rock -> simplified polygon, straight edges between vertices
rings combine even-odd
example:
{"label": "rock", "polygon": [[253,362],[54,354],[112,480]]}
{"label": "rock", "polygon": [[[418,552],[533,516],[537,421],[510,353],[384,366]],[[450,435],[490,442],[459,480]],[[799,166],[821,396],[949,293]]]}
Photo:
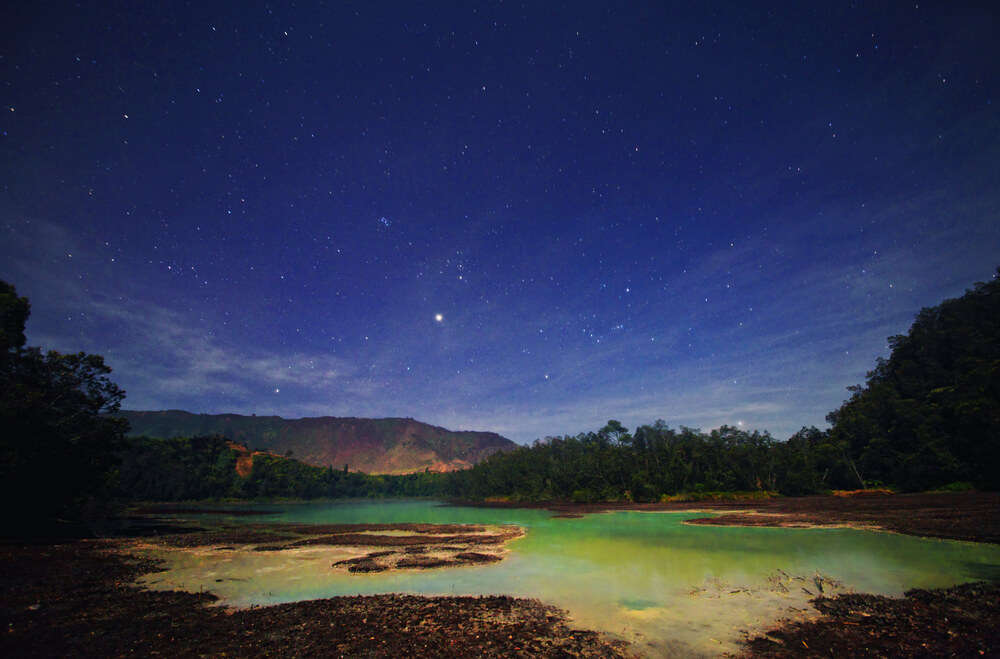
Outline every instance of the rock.
{"label": "rock", "polygon": [[423,556],[409,556],[402,559],[397,563],[397,567],[402,568],[408,568],[410,567],[423,569],[450,566],[460,564],[455,561],[439,558]]}
{"label": "rock", "polygon": [[463,552],[461,553],[455,554],[454,558],[458,559],[465,562],[476,563],[487,563],[502,561],[502,557],[492,554],[488,554],[477,552]]}

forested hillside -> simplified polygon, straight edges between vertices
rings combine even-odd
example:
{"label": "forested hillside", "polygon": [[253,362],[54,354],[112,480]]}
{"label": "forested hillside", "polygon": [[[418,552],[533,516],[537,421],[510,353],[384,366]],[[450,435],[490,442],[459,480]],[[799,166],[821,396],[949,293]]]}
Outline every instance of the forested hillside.
{"label": "forested hillside", "polygon": [[146,438],[127,438],[121,454],[117,497],[124,500],[159,501],[177,501],[222,498],[337,498],[415,496],[436,496],[442,493],[442,474],[424,473],[396,476],[380,476],[312,466],[293,459],[271,454],[255,454],[249,470],[238,469],[238,462],[251,452],[221,436],[200,436],[191,438],[154,439]]}
{"label": "forested hillside", "polygon": [[831,444],[828,435],[814,428],[804,428],[786,442],[777,441],[768,434],[725,426],[707,433],[691,428],[670,429],[663,421],[639,427],[632,435],[614,419],[599,431],[546,439],[504,455],[495,456],[468,471],[449,475],[448,491],[473,498],[501,497],[527,501],[570,500],[581,502],[610,501],[658,501],[665,496],[686,493],[752,491],[770,491],[793,495],[806,494],[851,484],[850,468],[837,446]]}
{"label": "forested hillside", "polygon": [[446,496],[473,500],[499,496],[510,500],[653,501],[680,494],[744,491],[796,495],[881,485],[907,490],[973,487],[1000,490],[1000,279],[978,284],[961,297],[921,311],[907,334],[890,337],[890,358],[878,360],[863,386],[851,387],[849,400],[828,416],[831,429],[804,428],[786,441],[777,441],[767,433],[725,426],[709,432],[683,427],[674,430],[661,421],[629,431],[614,420],[598,431],[535,441],[533,445],[502,452],[510,443],[496,435],[443,437],[444,428],[426,432],[411,420],[332,420],[373,423],[371,432],[360,432],[370,444],[385,443],[402,421],[411,446],[417,439],[443,459],[469,462],[494,452],[469,470],[377,476],[345,470],[341,460],[320,466],[304,464],[293,450],[283,448],[280,418],[144,413],[158,422],[189,420],[270,429],[254,448],[271,448],[272,452],[254,452],[223,437],[198,432],[174,439],[122,438],[126,423],[115,413],[124,393],[106,377],[110,371],[98,355],[65,355],[24,347],[23,327],[30,307],[9,284],[0,286],[0,365],[4,373],[0,414],[7,422],[2,444],[4,487],[9,496],[33,492],[29,513],[44,518],[78,515],[98,507],[112,494],[120,500],[176,500],[209,498]]}
{"label": "forested hillside", "polygon": [[681,492],[749,490],[773,490],[792,495],[884,484],[904,490],[973,486],[993,490],[1000,489],[1000,279],[986,283],[979,283],[963,296],[920,311],[908,334],[890,337],[891,357],[879,360],[864,386],[850,387],[851,398],[828,416],[830,431],[804,428],[786,442],[775,441],[769,434],[725,427],[705,433],[687,428],[672,430],[661,421],[629,433],[614,420],[598,432],[547,439],[505,455],[495,456],[469,471],[451,476],[449,489],[464,496],[544,500],[548,499],[652,501]]}
{"label": "forested hillside", "polygon": [[887,360],[879,359],[863,387],[854,387],[849,401],[828,416],[832,442],[846,447],[863,479],[886,482],[908,490],[924,489],[957,480],[970,481],[983,489],[1000,490],[1000,278],[979,284],[961,297],[921,311],[907,334],[890,337],[891,355]]}
{"label": "forested hillside", "polygon": [[468,468],[493,452],[509,450],[517,446],[511,441],[493,432],[453,431],[407,418],[385,418],[321,417],[290,419],[274,416],[250,416],[235,414],[194,414],[179,410],[161,411],[123,411],[119,414],[130,423],[130,436],[169,438],[220,435],[256,450],[266,450],[282,455],[291,455],[303,462],[316,466],[340,469],[347,465],[350,470],[382,474],[402,474],[426,471],[449,471]]}
{"label": "forested hillside", "polygon": [[[235,460],[218,437],[168,441],[134,440],[122,469],[123,492],[138,498],[199,498],[207,496],[377,496],[422,495],[477,499],[496,497],[517,501],[657,501],[674,495],[713,492],[779,492],[790,496],[884,484],[904,490],[973,486],[996,490],[1000,484],[1000,281],[976,285],[962,297],[921,311],[908,334],[890,338],[892,353],[888,360],[879,360],[864,386],[850,387],[851,398],[828,416],[832,429],[804,428],[786,441],[777,441],[767,433],[726,426],[707,432],[684,427],[674,430],[662,421],[638,427],[633,434],[614,419],[598,431],[536,441],[533,445],[493,455],[469,470],[449,473],[375,477],[313,467],[272,455],[257,458],[247,478],[236,476]],[[150,474],[170,485],[152,487]]]}

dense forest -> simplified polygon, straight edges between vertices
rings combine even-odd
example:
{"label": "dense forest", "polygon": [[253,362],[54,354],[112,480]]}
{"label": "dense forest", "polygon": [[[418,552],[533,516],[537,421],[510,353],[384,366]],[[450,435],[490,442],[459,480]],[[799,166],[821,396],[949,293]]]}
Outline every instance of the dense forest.
{"label": "dense forest", "polygon": [[849,470],[839,449],[829,443],[828,435],[813,428],[804,429],[785,442],[776,441],[768,434],[725,426],[707,433],[689,428],[671,429],[662,421],[638,427],[633,435],[613,419],[601,430],[572,436],[547,438],[507,454],[492,457],[470,470],[449,475],[448,492],[472,498],[502,497],[515,500],[632,501],[657,501],[666,496],[687,493],[750,491],[776,491],[793,495],[813,493],[850,483]]}
{"label": "dense forest", "polygon": [[19,296],[12,285],[0,280],[0,455],[0,495],[10,503],[4,531],[43,524],[53,520],[92,518],[106,515],[115,487],[117,461],[127,423],[115,417],[125,392],[109,378],[111,371],[101,356],[82,353],[68,354],[26,346],[25,324],[30,312],[29,300]]}
{"label": "dense forest", "polygon": [[25,346],[24,325],[31,306],[12,286],[0,281],[0,420],[5,430],[0,444],[0,483],[6,496],[26,502],[17,511],[24,518],[84,517],[113,500],[186,500],[212,498],[444,496],[474,500],[502,498],[514,501],[657,501],[670,496],[741,491],[802,495],[836,489],[887,486],[906,491],[970,487],[1000,490],[1000,278],[977,284],[961,297],[921,311],[907,334],[890,337],[890,358],[879,359],[863,385],[849,387],[850,397],[827,417],[831,429],[804,428],[783,442],[766,433],[725,426],[708,432],[656,422],[630,431],[614,420],[595,432],[538,440],[532,445],[493,455],[469,470],[441,474],[421,473],[402,476],[375,476],[307,465],[285,456],[256,454],[250,471],[241,476],[236,467],[239,452],[220,436],[169,439],[125,438],[126,422],[115,416],[125,393],[109,379],[110,370],[99,355],[65,354]]}
{"label": "dense forest", "polygon": [[958,480],[971,481],[981,489],[1000,490],[1000,269],[989,283],[978,283],[963,296],[920,311],[907,334],[890,337],[891,357],[878,360],[865,385],[851,388],[851,398],[826,418],[831,423],[830,438],[837,445],[844,446],[863,478],[885,482],[906,490],[919,490]]}
{"label": "dense forest", "polygon": [[124,500],[191,500],[213,498],[272,498],[442,496],[469,499],[497,497],[513,500],[654,501],[669,494],[761,490],[798,494],[817,492],[851,479],[848,470],[825,434],[815,429],[805,429],[786,442],[776,442],[769,435],[724,427],[707,434],[691,429],[671,430],[661,422],[639,428],[633,437],[615,420],[599,431],[572,437],[552,438],[493,457],[474,469],[447,473],[419,473],[402,476],[374,475],[311,466],[287,457],[257,453],[250,474],[240,477],[236,468],[238,453],[223,436],[165,439],[127,438],[122,454],[117,495]]}
{"label": "dense forest", "polygon": [[469,467],[493,452],[516,448],[517,444],[493,432],[454,431],[424,423],[411,418],[390,418],[314,417],[287,419],[278,416],[226,414],[195,414],[180,410],[149,411],[123,410],[118,414],[130,423],[129,436],[166,438],[220,435],[253,449],[270,451],[283,455],[291,451],[298,460],[320,467],[349,465],[352,470],[383,474],[392,473],[402,474],[425,470],[440,471]]}
{"label": "dense forest", "polygon": [[891,357],[878,360],[863,386],[850,387],[851,398],[827,416],[831,429],[804,428],[783,443],[765,433],[749,432],[725,426],[708,434],[687,428],[672,430],[661,421],[629,433],[615,420],[599,431],[571,437],[549,438],[507,454],[495,455],[470,470],[451,476],[447,491],[472,498],[497,497],[532,500],[554,499],[651,501],[681,492],[769,490],[795,496],[832,489],[888,486],[907,491],[969,486],[992,490],[1000,489],[1000,277],[977,285],[961,297],[921,311],[907,334],[890,337]]}
{"label": "dense forest", "polygon": [[155,439],[151,438],[127,438],[122,452],[116,496],[122,500],[172,501],[226,498],[342,498],[436,496],[443,494],[441,474],[419,473],[402,476],[370,475],[308,465],[292,458],[269,454],[254,455],[251,472],[244,477],[239,474],[236,467],[239,453],[226,438],[217,435],[188,438]]}

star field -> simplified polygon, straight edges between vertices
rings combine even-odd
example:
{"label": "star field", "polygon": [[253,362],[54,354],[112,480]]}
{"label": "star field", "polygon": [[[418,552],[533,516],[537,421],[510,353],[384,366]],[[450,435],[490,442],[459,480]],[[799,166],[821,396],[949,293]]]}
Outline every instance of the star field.
{"label": "star field", "polygon": [[885,337],[905,331],[917,311],[992,275],[1000,252],[1000,125],[995,11],[947,6],[790,3],[644,6],[613,3],[306,3],[295,4],[27,5],[3,9],[0,57],[0,275],[32,300],[29,344],[104,354],[127,393],[126,408],[314,416],[409,416],[452,428],[494,430],[518,441],[594,429],[613,417],[630,426],[655,420],[704,428],[740,423],[786,437],[804,424],[819,424],[887,350]]}

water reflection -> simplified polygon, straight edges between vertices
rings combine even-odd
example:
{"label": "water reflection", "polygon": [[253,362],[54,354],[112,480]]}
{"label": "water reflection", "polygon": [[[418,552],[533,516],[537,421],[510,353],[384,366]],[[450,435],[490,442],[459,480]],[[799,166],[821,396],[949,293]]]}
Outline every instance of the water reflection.
{"label": "water reflection", "polygon": [[[743,630],[759,630],[784,617],[811,612],[809,598],[849,590],[895,595],[914,587],[941,587],[972,580],[1000,578],[1000,547],[849,529],[790,529],[713,527],[682,524],[693,514],[626,512],[587,515],[576,519],[554,519],[545,511],[440,506],[426,501],[291,504],[266,520],[307,523],[388,523],[399,522],[517,524],[526,528],[527,536],[511,543],[509,558],[495,565],[373,574],[346,574],[329,568],[346,551],[342,548],[311,547],[279,552],[205,549],[157,552],[168,560],[169,571],[147,576],[152,588],[210,589],[227,604],[247,606],[349,594],[404,592],[428,594],[470,594],[503,593],[537,598],[567,609],[578,625],[622,635],[648,654],[712,654],[736,650]],[[259,518],[231,517],[231,522],[263,521]]]}

